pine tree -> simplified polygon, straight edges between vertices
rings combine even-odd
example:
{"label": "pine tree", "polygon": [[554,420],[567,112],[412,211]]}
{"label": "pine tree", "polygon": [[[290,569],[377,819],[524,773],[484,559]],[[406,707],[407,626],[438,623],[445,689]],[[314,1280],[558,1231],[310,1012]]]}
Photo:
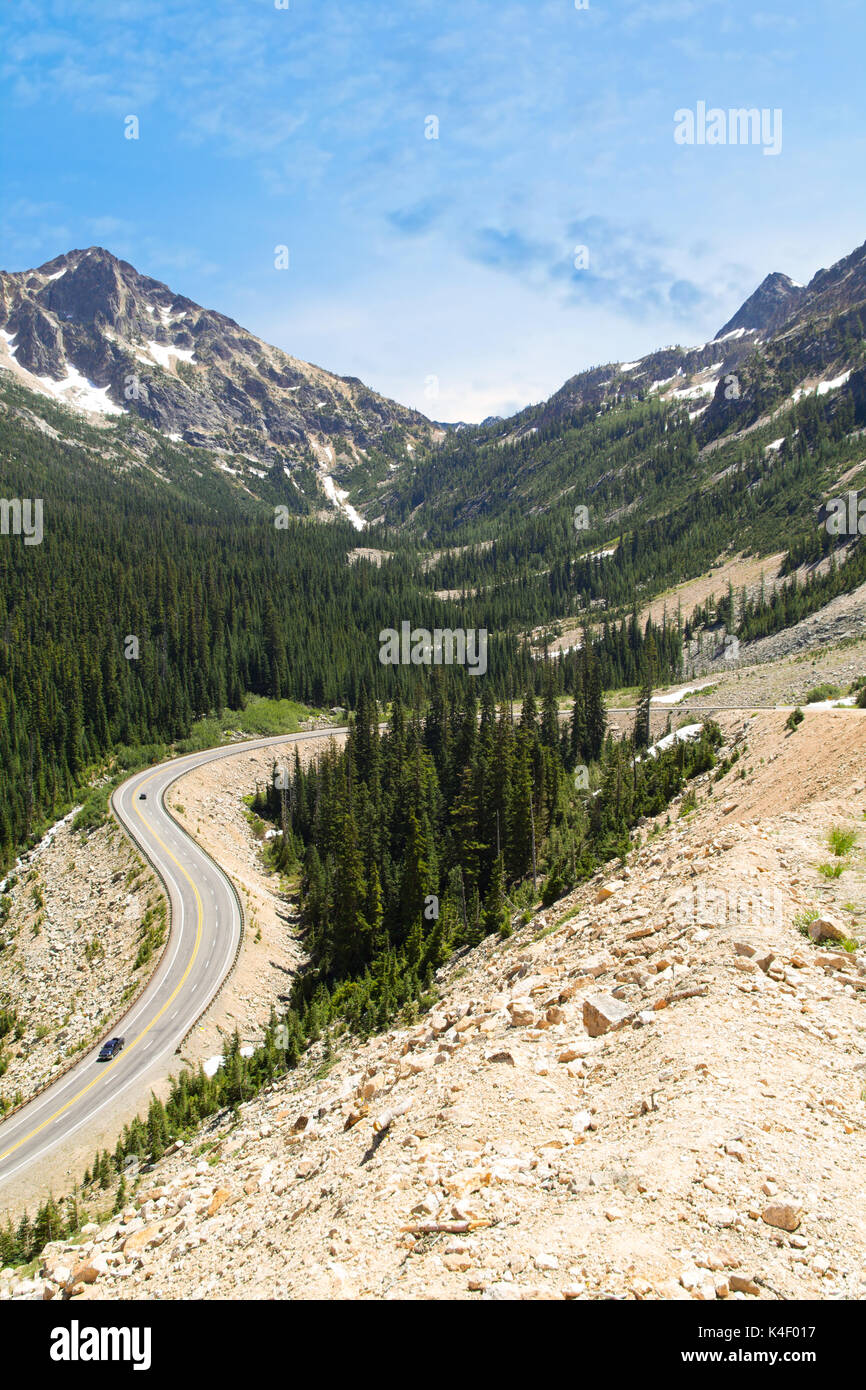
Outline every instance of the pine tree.
{"label": "pine tree", "polygon": [[572,771],[579,765],[583,765],[588,756],[587,748],[588,742],[585,696],[582,681],[580,681],[575,691],[569,730],[569,767]]}
{"label": "pine tree", "polygon": [[511,935],[510,921],[505,898],[505,872],[503,855],[496,856],[485,900],[482,920],[485,934],[497,933],[503,936]]}
{"label": "pine tree", "polygon": [[521,879],[529,872],[532,862],[532,786],[530,774],[530,754],[526,736],[522,735],[516,745],[515,756],[508,794],[506,862],[509,879]]}
{"label": "pine tree", "polygon": [[552,750],[558,749],[560,732],[559,725],[559,707],[552,668],[548,667],[546,675],[542,709],[540,740],[542,745]]}
{"label": "pine tree", "polygon": [[651,734],[651,702],[655,686],[657,658],[655,641],[651,627],[648,628],[644,649],[642,681],[638,699],[634,735],[634,746],[637,751],[642,751],[649,746]]}
{"label": "pine tree", "polygon": [[589,631],[585,629],[583,637],[583,688],[585,700],[586,737],[585,754],[588,762],[599,761],[604,743],[606,728],[606,715],[604,702],[602,676]]}
{"label": "pine tree", "polygon": [[527,685],[523,699],[520,721],[520,730],[535,732],[537,721],[537,705],[534,687]]}

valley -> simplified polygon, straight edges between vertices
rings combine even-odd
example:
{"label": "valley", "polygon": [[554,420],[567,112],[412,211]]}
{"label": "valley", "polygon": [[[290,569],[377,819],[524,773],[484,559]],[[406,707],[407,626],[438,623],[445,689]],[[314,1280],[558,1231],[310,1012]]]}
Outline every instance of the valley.
{"label": "valley", "polygon": [[[866,246],[801,286],[774,271],[710,342],[580,373],[544,402],[480,425],[446,426],[282,352],[94,246],[0,278],[0,457],[7,502],[39,494],[40,539],[0,547],[0,857],[4,877],[0,960],[0,1298],[516,1298],[714,1300],[862,1297],[862,1226],[855,1194],[863,1121],[863,870],[866,558],[858,528],[831,524],[866,480]],[[124,1048],[97,1080],[90,1052],[131,1011]],[[116,827],[113,812],[152,861],[148,868]]]}
{"label": "valley", "polygon": [[130,1204],[106,1223],[91,1223],[73,1243],[51,1242],[30,1284],[75,1298],[395,1298],[747,1300],[862,1296],[864,1230],[860,1200],[866,985],[859,956],[802,935],[792,923],[811,914],[861,931],[864,868],[859,848],[842,884],[824,883],[816,871],[831,825],[863,825],[866,714],[814,713],[791,735],[781,714],[730,715],[724,720],[726,748],[750,749],[750,766],[699,782],[697,807],[687,816],[651,823],[616,880],[603,871],[551,908],[533,912],[506,942],[490,938],[439,971],[437,1002],[428,1015],[324,1059],[320,1043],[300,1068],[230,1114],[219,1114],[179,1150],[146,1169]]}

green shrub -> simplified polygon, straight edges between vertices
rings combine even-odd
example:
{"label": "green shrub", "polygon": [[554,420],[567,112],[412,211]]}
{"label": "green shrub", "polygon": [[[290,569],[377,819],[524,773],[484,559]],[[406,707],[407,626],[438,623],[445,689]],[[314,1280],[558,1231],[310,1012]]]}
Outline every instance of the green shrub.
{"label": "green shrub", "polygon": [[853,848],[857,841],[857,832],[840,827],[833,827],[828,834],[828,843],[835,856],[840,857],[848,855]]}
{"label": "green shrub", "polygon": [[90,833],[104,824],[108,818],[108,801],[111,788],[107,785],[91,789],[86,798],[81,809],[72,821],[72,830]]}
{"label": "green shrub", "polygon": [[847,866],[842,862],[837,860],[818,865],[818,872],[828,879],[835,879],[841,876]]}
{"label": "green shrub", "polygon": [[831,683],[821,683],[808,692],[805,698],[805,704],[819,703],[841,697],[842,691],[838,685]]}

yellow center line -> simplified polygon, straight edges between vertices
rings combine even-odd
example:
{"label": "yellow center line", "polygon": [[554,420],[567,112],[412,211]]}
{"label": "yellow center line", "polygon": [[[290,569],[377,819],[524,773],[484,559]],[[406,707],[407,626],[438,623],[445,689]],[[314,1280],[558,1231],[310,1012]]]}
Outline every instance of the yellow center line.
{"label": "yellow center line", "polygon": [[[152,835],[190,884],[193,890],[197,906],[197,922],[196,937],[192,954],[182,977],[172,994],[152,1020],[133,1041],[90,1082],[52,1115],[6,1150],[0,1154],[0,1163],[48,1126],[84,1096],[139,1044],[159,1020],[175,999],[182,988],[195,961],[201,941],[203,925],[203,906],[195,882],[168,848],[158,834],[151,828]],[[158,768],[152,775],[139,784],[140,788],[146,785],[160,772]],[[133,800],[133,809],[143,823],[143,818]]]}

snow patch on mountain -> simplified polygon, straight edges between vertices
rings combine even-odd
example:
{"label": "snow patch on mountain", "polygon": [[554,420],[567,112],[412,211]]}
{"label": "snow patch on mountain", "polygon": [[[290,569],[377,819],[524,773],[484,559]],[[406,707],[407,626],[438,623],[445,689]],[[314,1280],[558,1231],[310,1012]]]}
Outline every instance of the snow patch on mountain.
{"label": "snow patch on mountain", "polygon": [[85,412],[107,415],[122,415],[128,412],[108,398],[108,387],[99,388],[72,365],[67,363],[68,375],[63,381],[56,381],[50,377],[34,376],[40,385],[64,404]]}
{"label": "snow patch on mountain", "polygon": [[154,361],[168,370],[172,358],[191,363],[195,362],[194,351],[173,346],[167,346],[154,341],[148,341],[147,349]]}
{"label": "snow patch on mountain", "polygon": [[851,375],[851,369],[836,377],[819,383],[813,387],[799,387],[791,394],[790,399],[795,404],[804,398],[814,393],[819,396],[825,395],[832,391],[840,388],[847,383]]}
{"label": "snow patch on mountain", "polygon": [[817,395],[821,396],[846,384],[852,373],[850,369],[836,378],[820,383],[817,388]]}
{"label": "snow patch on mountain", "polygon": [[[13,335],[4,330],[0,330],[0,335],[5,343],[10,358],[17,364],[17,360],[15,354],[15,345],[17,341],[17,335]],[[8,370],[6,363],[0,363],[1,366]]]}
{"label": "snow patch on mountain", "polygon": [[333,479],[330,475],[324,474],[320,479],[325,495],[336,509],[344,513],[357,531],[363,530],[366,525],[365,521],[348,501],[349,492],[338,488]]}

